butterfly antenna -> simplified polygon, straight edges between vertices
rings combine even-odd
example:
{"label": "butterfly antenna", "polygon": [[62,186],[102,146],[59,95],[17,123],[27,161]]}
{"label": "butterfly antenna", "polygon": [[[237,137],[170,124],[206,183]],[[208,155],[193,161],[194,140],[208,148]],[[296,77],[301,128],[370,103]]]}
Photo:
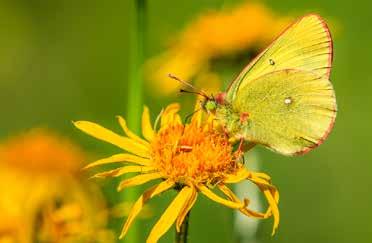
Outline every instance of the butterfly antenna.
{"label": "butterfly antenna", "polygon": [[183,89],[178,90],[182,93],[186,93],[199,95],[205,98],[209,98],[208,97],[206,94],[199,92],[186,90],[184,89]]}
{"label": "butterfly antenna", "polygon": [[168,78],[169,77],[187,86],[196,92],[193,92],[181,89],[180,92],[193,93],[198,94],[206,98],[208,98],[208,96],[204,91],[200,90],[199,90],[194,86],[188,82],[185,81],[172,74],[168,74]]}

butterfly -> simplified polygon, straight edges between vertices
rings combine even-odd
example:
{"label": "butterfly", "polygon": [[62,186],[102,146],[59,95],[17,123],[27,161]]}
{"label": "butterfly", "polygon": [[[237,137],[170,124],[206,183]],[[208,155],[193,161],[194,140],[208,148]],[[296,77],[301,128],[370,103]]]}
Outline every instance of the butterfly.
{"label": "butterfly", "polygon": [[202,106],[204,110],[215,115],[215,119],[221,124],[225,132],[233,139],[262,145],[283,155],[298,155],[307,153],[324,142],[330,133],[334,125],[337,111],[335,93],[332,85],[329,81],[333,57],[333,45],[330,32],[324,20],[316,14],[309,14],[299,19],[285,30],[265,49],[247,65],[234,81],[232,81],[226,92],[222,92],[214,96],[205,96]]}

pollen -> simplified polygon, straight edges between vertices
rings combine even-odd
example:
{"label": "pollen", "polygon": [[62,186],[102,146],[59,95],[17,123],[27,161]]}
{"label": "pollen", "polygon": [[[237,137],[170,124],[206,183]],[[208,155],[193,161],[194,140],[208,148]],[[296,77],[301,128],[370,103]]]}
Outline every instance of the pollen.
{"label": "pollen", "polygon": [[159,132],[152,144],[152,156],[154,164],[164,176],[180,184],[192,184],[205,183],[209,185],[215,185],[222,180],[226,174],[230,174],[237,170],[241,164],[238,162],[240,157],[238,152],[234,152],[232,146],[229,142],[227,136],[205,127],[199,127],[194,123],[185,126],[181,125],[170,126]]}

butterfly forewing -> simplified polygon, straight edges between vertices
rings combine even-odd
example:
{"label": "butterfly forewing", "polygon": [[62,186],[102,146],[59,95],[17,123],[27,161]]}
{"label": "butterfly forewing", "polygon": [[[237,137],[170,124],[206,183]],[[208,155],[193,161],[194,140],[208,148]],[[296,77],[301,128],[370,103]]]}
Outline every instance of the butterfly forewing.
{"label": "butterfly forewing", "polygon": [[240,113],[248,113],[248,119],[247,124],[241,131],[243,136],[246,140],[265,145],[273,150],[283,154],[290,155],[305,153],[323,142],[328,135],[333,125],[336,114],[336,104],[335,95],[331,84],[328,79],[324,76],[306,71],[295,69],[287,69],[269,73],[252,80],[238,90],[237,95],[240,99],[235,99],[232,104],[234,110]]}
{"label": "butterfly forewing", "polygon": [[319,76],[325,76],[328,80],[332,63],[332,41],[330,33],[326,24],[318,15],[311,14],[303,17],[288,28],[266,49],[253,60],[240,74],[232,83],[227,92],[227,100],[231,102],[237,95],[237,91],[247,85],[253,80],[261,76],[271,72],[287,69],[297,69],[314,72]]}

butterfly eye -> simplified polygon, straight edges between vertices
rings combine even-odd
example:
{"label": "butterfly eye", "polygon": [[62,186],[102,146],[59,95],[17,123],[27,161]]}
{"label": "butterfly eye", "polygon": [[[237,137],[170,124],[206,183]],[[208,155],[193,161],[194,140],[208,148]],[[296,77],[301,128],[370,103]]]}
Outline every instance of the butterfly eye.
{"label": "butterfly eye", "polygon": [[292,102],[292,98],[290,97],[288,97],[284,99],[284,103],[287,105],[291,104]]}
{"label": "butterfly eye", "polygon": [[275,66],[275,61],[273,59],[269,59],[269,64],[273,66],[274,64]]}

